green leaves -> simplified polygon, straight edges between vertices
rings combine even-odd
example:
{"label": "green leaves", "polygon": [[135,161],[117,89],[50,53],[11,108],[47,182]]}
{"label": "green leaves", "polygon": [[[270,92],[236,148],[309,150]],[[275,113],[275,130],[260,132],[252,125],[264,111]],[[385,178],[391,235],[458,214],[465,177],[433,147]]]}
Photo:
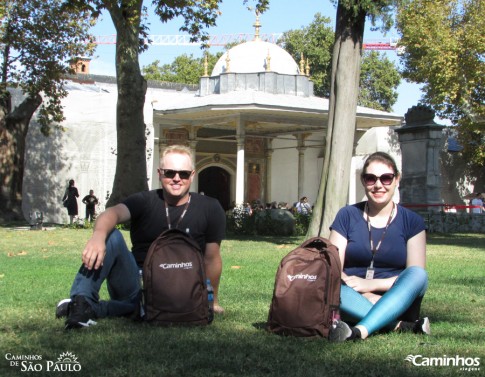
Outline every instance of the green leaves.
{"label": "green leaves", "polygon": [[[199,78],[204,75],[204,63],[205,57],[201,58],[194,58],[192,54],[182,54],[174,59],[174,61],[170,64],[159,65],[160,61],[155,61],[142,69],[145,79],[177,83],[194,84],[199,84]],[[207,52],[205,55],[207,57],[208,65],[208,73],[210,73],[222,53],[212,54]]]}
{"label": "green leaves", "polygon": [[[408,2],[398,10],[397,26],[402,35],[400,43],[406,49],[402,58],[402,72],[405,77],[415,82],[424,83],[424,103],[430,106],[440,117],[449,119],[459,127],[460,138],[465,148],[464,153],[469,153],[472,160],[483,166],[485,162],[485,43],[485,7],[481,0],[440,0],[434,1],[417,0]],[[477,138],[482,141],[477,145],[475,141]]]}
{"label": "green leaves", "polygon": [[393,62],[388,59],[385,55],[380,55],[377,51],[364,52],[361,65],[360,82],[360,89],[358,102],[360,106],[364,106],[384,111],[392,111],[392,106],[398,99],[397,87],[400,83],[401,77]]}
{"label": "green leaves", "polygon": [[[335,36],[334,32],[330,25],[330,19],[317,12],[311,24],[298,30],[292,30],[285,32],[278,43],[292,55],[296,62],[300,62],[302,52],[304,59],[310,61],[310,73],[313,83],[316,96],[330,97],[330,81],[332,53]],[[372,52],[363,54],[362,61],[358,104],[364,106],[380,110],[391,111],[393,105],[397,100],[397,87],[400,82],[400,76],[394,64],[386,57],[376,52]]]}
{"label": "green leaves", "polygon": [[10,2],[5,10],[0,39],[3,47],[3,60],[2,82],[20,86],[26,94],[32,97],[43,93],[46,99],[39,112],[39,120],[44,132],[48,133],[50,124],[62,120],[62,109],[60,105],[60,99],[66,95],[62,85],[62,77],[69,72],[69,59],[78,56],[85,56],[90,54],[94,46],[88,42],[92,39],[87,32],[92,20],[88,12],[65,7],[61,0],[21,0],[14,2]]}
{"label": "green leaves", "polygon": [[330,26],[331,19],[323,16],[318,12],[314,17],[314,19],[311,24],[298,30],[291,30],[284,33],[278,44],[291,54],[298,64],[301,59],[301,54],[303,54],[304,59],[310,63],[310,74],[314,83],[315,94],[324,97],[329,97],[330,83],[329,79],[330,75],[332,50],[333,43],[335,38],[333,30]]}

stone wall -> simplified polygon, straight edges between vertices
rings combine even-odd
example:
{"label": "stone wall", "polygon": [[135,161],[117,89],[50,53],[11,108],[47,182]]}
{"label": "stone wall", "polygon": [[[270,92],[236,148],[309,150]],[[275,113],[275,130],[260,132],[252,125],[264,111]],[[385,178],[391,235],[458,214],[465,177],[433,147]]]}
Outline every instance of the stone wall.
{"label": "stone wall", "polygon": [[423,215],[425,221],[428,226],[428,232],[433,233],[485,233],[485,214],[454,213],[436,212],[429,212]]}

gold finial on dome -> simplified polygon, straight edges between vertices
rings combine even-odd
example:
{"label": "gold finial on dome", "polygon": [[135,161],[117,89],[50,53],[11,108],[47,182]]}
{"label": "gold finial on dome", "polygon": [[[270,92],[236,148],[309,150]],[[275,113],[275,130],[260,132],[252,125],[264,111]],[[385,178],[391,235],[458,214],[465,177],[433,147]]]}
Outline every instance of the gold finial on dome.
{"label": "gold finial on dome", "polygon": [[303,75],[305,74],[305,62],[303,52],[301,52],[300,67],[300,74]]}
{"label": "gold finial on dome", "polygon": [[257,9],[255,13],[256,15],[256,20],[254,24],[253,25],[255,29],[255,33],[254,38],[255,41],[260,40],[260,32],[261,24],[259,18],[259,12]]}
{"label": "gold finial on dome", "polygon": [[228,50],[227,55],[225,60],[226,62],[226,73],[229,72],[230,72],[230,59],[229,52]]}
{"label": "gold finial on dome", "polygon": [[271,71],[270,62],[271,58],[269,48],[268,49],[268,53],[266,59],[266,70],[267,72]]}
{"label": "gold finial on dome", "polygon": [[202,77],[208,77],[208,56],[207,51],[204,55],[204,65],[203,63],[204,71],[204,76]]}
{"label": "gold finial on dome", "polygon": [[308,76],[309,78],[310,74],[310,62],[308,58],[306,62],[306,67],[304,68],[306,68],[305,72],[306,76]]}

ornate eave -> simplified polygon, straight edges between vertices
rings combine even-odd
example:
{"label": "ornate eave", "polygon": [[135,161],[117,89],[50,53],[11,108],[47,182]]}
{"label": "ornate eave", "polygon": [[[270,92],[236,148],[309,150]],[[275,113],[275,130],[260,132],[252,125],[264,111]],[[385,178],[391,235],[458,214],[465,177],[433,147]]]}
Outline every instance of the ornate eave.
{"label": "ornate eave", "polygon": [[[241,120],[246,123],[247,132],[263,135],[291,134],[297,131],[320,132],[326,129],[328,121],[328,99],[316,97],[300,97],[285,95],[273,95],[254,91],[252,92],[233,92],[224,94],[201,97],[194,97],[179,104],[175,104],[167,108],[154,109],[154,124],[159,126],[163,129],[185,126],[193,126],[236,131],[236,120]],[[360,107],[357,110],[357,120],[356,128],[360,130],[368,129],[373,127],[396,126],[401,124],[403,118],[398,115]]]}

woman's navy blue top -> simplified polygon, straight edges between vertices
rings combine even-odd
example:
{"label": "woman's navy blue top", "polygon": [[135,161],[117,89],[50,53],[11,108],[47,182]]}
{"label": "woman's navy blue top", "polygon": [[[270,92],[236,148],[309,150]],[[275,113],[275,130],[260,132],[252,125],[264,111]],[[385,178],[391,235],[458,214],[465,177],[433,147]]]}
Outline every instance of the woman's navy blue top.
{"label": "woman's navy blue top", "polygon": [[[397,214],[389,225],[387,232],[374,258],[375,278],[387,278],[396,276],[406,268],[407,250],[407,241],[425,229],[425,225],[421,216],[402,206],[396,204]],[[364,215],[365,201],[356,204],[347,206],[340,209],[330,229],[335,231],[347,239],[348,243],[346,248],[344,264],[344,271],[347,275],[365,278],[367,268],[369,267],[372,259],[372,252],[370,246],[368,224]],[[372,227],[371,232],[374,245],[377,245],[385,229]]]}

